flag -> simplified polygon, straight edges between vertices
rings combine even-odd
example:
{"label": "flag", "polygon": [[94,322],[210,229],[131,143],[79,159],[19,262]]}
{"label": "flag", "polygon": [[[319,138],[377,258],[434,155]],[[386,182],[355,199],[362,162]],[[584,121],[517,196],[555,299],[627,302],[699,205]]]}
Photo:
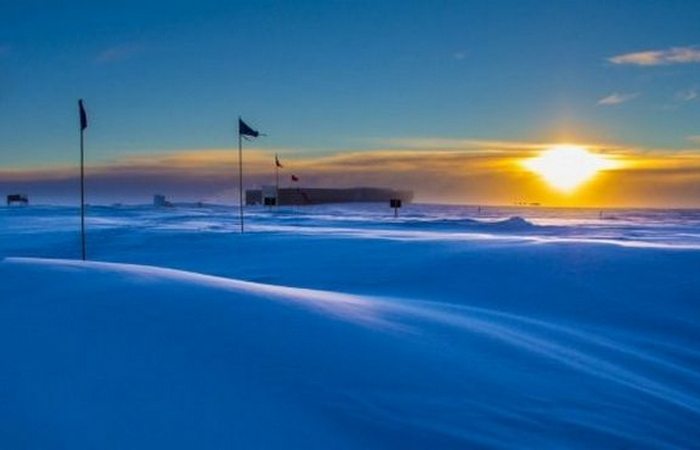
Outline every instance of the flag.
{"label": "flag", "polygon": [[78,102],[79,108],[80,127],[81,131],[86,129],[88,127],[88,123],[86,111],[85,112],[83,101],[81,98]]}
{"label": "flag", "polygon": [[291,176],[291,180],[294,182],[298,182],[299,180],[299,179],[296,175],[292,174]]}
{"label": "flag", "polygon": [[276,153],[275,158],[275,163],[276,167],[281,168],[283,168],[283,166],[280,162]]}
{"label": "flag", "polygon": [[253,129],[248,125],[241,119],[239,117],[239,134],[243,136],[257,137],[259,136],[259,132]]}

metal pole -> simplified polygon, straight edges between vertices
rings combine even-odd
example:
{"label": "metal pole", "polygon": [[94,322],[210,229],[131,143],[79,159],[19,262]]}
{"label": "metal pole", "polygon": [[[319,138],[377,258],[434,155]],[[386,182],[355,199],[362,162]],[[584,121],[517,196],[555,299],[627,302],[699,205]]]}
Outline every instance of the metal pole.
{"label": "metal pole", "polygon": [[84,130],[81,125],[80,136],[80,172],[81,208],[81,250],[82,260],[85,261],[86,259],[86,251],[85,228],[85,200],[84,177]]}
{"label": "metal pole", "polygon": [[239,129],[238,141],[239,147],[239,199],[240,221],[240,232],[243,233],[244,231],[244,225],[243,202],[243,187],[242,152],[242,136]]}
{"label": "metal pole", "polygon": [[279,206],[279,167],[278,163],[277,154],[275,158],[276,178],[276,191],[275,206]]}

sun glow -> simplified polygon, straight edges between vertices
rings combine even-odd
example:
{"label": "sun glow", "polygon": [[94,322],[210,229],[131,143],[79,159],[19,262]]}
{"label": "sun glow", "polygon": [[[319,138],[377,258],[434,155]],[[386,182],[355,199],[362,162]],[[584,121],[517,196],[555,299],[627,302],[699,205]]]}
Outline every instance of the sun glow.
{"label": "sun glow", "polygon": [[591,179],[602,170],[610,169],[616,166],[615,162],[601,155],[593,153],[583,147],[572,145],[559,145],[542,151],[539,156],[522,161],[523,166],[545,179],[553,187],[564,192],[570,192]]}

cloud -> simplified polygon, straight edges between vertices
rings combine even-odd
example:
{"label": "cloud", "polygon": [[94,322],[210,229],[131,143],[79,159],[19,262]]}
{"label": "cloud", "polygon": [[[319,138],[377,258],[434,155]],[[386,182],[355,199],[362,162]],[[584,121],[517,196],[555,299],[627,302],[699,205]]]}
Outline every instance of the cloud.
{"label": "cloud", "polygon": [[677,64],[700,63],[700,49],[695,47],[674,47],[666,50],[653,50],[623,54],[608,58],[609,62],[622,65],[653,66]]}
{"label": "cloud", "polygon": [[130,43],[132,44],[124,44],[104,49],[95,57],[95,62],[101,64],[112,63],[126,60],[141,52],[143,49],[142,45]]}
{"label": "cloud", "polygon": [[621,93],[613,93],[597,101],[598,105],[608,106],[617,105],[633,100],[639,96],[639,93],[629,93],[625,94]]}
{"label": "cloud", "polygon": [[689,89],[680,91],[676,93],[674,97],[677,101],[682,102],[689,102],[697,99],[699,95],[699,91],[697,87],[694,87]]}
{"label": "cloud", "polygon": [[467,54],[465,51],[458,51],[452,54],[454,60],[462,60],[466,58]]}
{"label": "cloud", "polygon": [[687,140],[691,142],[696,144],[700,144],[700,135],[692,135],[687,137]]}

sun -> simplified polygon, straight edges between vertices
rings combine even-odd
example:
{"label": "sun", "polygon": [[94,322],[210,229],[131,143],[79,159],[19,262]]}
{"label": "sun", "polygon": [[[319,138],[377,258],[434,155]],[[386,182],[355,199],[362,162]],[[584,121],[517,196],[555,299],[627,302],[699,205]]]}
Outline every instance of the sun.
{"label": "sun", "polygon": [[615,162],[602,155],[594,153],[581,146],[571,145],[558,145],[542,151],[540,155],[522,162],[524,167],[542,177],[553,187],[563,192],[571,192],[594,177],[598,172],[615,167]]}

